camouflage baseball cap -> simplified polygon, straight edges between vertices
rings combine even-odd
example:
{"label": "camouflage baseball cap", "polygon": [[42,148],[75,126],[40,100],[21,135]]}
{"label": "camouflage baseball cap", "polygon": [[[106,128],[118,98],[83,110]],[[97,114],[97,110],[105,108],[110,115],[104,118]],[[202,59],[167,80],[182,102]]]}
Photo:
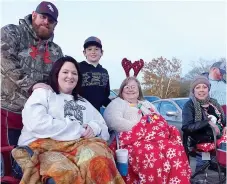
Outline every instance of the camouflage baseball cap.
{"label": "camouflage baseball cap", "polygon": [[84,48],[85,50],[88,46],[93,45],[94,45],[102,49],[102,44],[100,39],[96,37],[92,36],[88,38],[87,38],[84,43]]}
{"label": "camouflage baseball cap", "polygon": [[55,5],[50,2],[44,1],[43,1],[37,6],[36,11],[37,13],[42,14],[47,14],[51,16],[55,21],[57,21],[58,15],[58,10]]}
{"label": "camouflage baseball cap", "polygon": [[222,75],[226,74],[226,62],[224,61],[219,61],[221,62],[216,62],[210,67],[213,68],[214,67],[219,69]]}

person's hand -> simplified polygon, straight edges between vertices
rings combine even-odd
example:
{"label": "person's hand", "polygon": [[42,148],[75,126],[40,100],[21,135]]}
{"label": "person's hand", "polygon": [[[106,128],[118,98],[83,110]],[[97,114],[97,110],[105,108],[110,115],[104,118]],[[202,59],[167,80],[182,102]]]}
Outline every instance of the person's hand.
{"label": "person's hand", "polygon": [[52,90],[53,92],[53,89],[48,85],[44,83],[38,83],[34,85],[32,89],[32,91],[33,91],[38,88],[44,88],[42,89]]}
{"label": "person's hand", "polygon": [[215,125],[216,125],[217,119],[216,117],[212,115],[208,115],[208,118],[210,121],[211,122]]}
{"label": "person's hand", "polygon": [[86,138],[88,138],[95,137],[94,133],[91,127],[87,125],[84,126],[85,130],[82,134],[81,137]]}

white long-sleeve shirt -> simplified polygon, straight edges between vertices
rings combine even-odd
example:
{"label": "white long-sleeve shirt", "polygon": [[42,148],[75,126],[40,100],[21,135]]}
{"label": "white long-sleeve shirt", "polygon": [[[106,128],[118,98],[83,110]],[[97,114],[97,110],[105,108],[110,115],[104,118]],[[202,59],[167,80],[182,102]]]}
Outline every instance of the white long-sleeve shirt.
{"label": "white long-sleeve shirt", "polygon": [[107,141],[109,138],[108,128],[102,116],[86,99],[79,97],[79,100],[75,101],[72,95],[64,94],[57,94],[49,90],[39,88],[34,90],[32,94],[27,101],[22,112],[22,121],[24,126],[22,130],[21,134],[19,138],[18,145],[27,145],[32,142],[40,138],[51,138],[55,140],[63,141],[67,141],[79,139],[84,131],[84,125],[88,125],[93,129],[94,134]]}

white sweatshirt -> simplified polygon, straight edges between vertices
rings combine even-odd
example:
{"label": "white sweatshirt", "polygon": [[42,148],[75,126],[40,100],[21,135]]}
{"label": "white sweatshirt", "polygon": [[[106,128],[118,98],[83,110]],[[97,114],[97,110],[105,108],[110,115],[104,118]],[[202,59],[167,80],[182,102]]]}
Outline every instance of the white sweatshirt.
{"label": "white sweatshirt", "polygon": [[18,145],[27,145],[39,138],[51,138],[55,140],[63,141],[67,141],[79,139],[81,135],[85,130],[83,127],[85,125],[89,125],[92,129],[95,135],[107,141],[109,138],[108,128],[103,118],[99,112],[85,99],[80,97],[78,101],[74,101],[72,95],[64,94],[57,94],[49,90],[39,88],[34,90],[32,94],[27,101],[22,112],[22,121],[24,126],[22,130],[21,134],[19,138]]}

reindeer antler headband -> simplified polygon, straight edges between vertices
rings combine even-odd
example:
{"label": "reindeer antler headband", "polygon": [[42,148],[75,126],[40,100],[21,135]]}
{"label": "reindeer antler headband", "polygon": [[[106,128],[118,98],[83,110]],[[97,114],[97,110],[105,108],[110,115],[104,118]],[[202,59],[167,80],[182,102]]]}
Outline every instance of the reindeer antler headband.
{"label": "reindeer antler headband", "polygon": [[131,61],[126,58],[125,57],[122,61],[122,66],[125,72],[127,77],[129,77],[129,73],[132,68],[134,71],[134,76],[136,77],[140,71],[143,67],[144,65],[144,61],[141,59],[137,61],[133,62],[135,63],[131,63]]}

